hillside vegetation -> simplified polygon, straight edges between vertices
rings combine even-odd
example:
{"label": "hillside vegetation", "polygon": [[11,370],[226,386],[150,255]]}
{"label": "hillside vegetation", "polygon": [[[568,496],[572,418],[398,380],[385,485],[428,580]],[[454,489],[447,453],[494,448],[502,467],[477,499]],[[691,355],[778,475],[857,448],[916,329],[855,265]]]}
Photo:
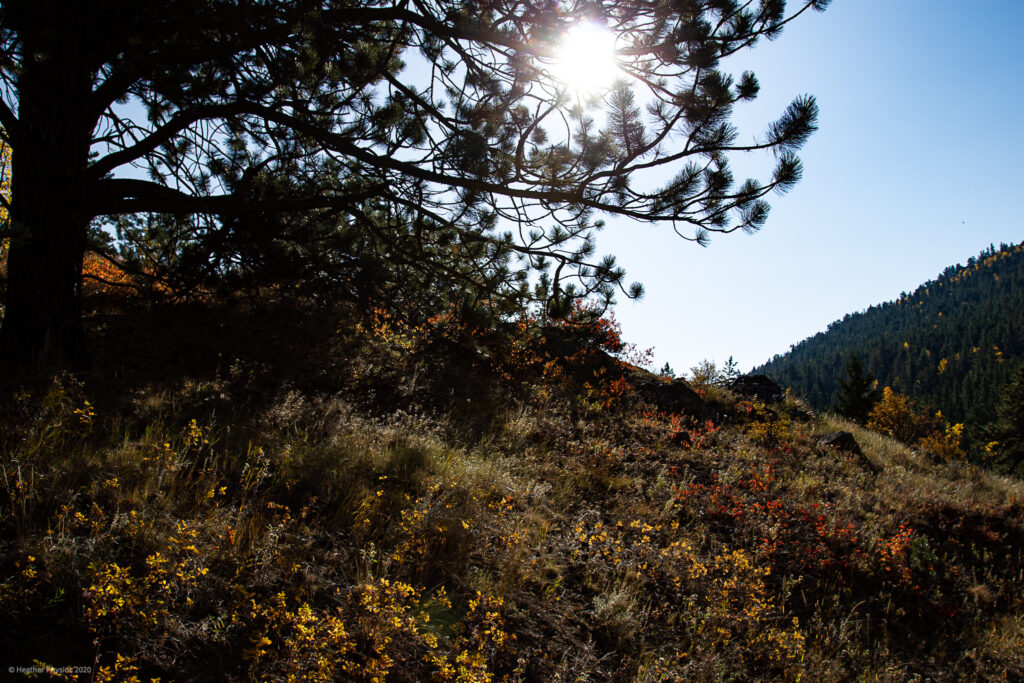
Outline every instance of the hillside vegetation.
{"label": "hillside vegetation", "polygon": [[766,373],[821,410],[831,406],[850,354],[855,354],[881,386],[888,386],[957,422],[988,424],[995,419],[1000,387],[1004,386],[1024,357],[1024,244],[988,248],[965,265],[950,266],[938,277],[897,299],[845,317],[754,371]]}
{"label": "hillside vegetation", "polygon": [[[524,318],[489,333],[445,315],[414,327],[385,312],[302,315],[293,307],[162,305],[97,310],[88,321],[97,344],[96,373],[37,381],[7,377],[2,404],[0,593],[2,661],[25,667],[92,667],[80,680],[570,681],[1020,679],[1024,668],[1024,485],[961,462],[934,462],[896,442],[789,400],[767,405],[714,386],[697,386],[704,402],[688,414],[657,406],[657,380],[634,369],[614,322],[579,309],[563,324]],[[841,429],[853,432],[863,454],[820,446],[817,436]]]}

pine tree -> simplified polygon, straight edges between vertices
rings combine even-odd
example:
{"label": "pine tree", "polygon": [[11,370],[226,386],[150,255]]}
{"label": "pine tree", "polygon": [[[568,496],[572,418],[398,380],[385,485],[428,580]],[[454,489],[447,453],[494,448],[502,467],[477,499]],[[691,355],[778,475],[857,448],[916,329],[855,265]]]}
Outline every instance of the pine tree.
{"label": "pine tree", "polygon": [[[135,0],[5,0],[0,6],[0,139],[13,147],[12,232],[2,337],[8,353],[30,363],[82,357],[84,346],[79,297],[83,260],[93,219],[130,222],[150,214],[165,214],[167,258],[213,277],[249,270],[272,278],[275,265],[301,266],[306,257],[320,259],[314,272],[330,282],[360,274],[377,283],[388,276],[373,269],[383,262],[414,273],[420,282],[451,282],[476,299],[570,299],[594,295],[608,302],[617,292],[639,297],[613,259],[593,257],[601,213],[664,225],[702,244],[711,232],[756,231],[768,217],[767,195],[788,189],[801,178],[801,163],[794,154],[816,127],[817,105],[811,96],[797,97],[755,145],[740,145],[730,119],[734,103],[756,98],[759,85],[751,72],[735,78],[720,70],[722,59],[777,33],[804,11],[824,9],[829,0],[802,0],[787,14],[785,0],[694,2],[527,3],[436,0],[414,3],[359,0],[283,0],[271,2],[180,0],[152,3]],[[603,126],[552,75],[559,37],[581,21],[604,23],[619,38],[618,57],[630,79],[606,100],[611,114]],[[729,154],[774,151],[778,164],[767,179],[734,182]]]}
{"label": "pine tree", "polygon": [[865,372],[859,358],[851,353],[846,364],[847,379],[840,380],[834,408],[836,412],[857,422],[863,424],[866,420],[872,408],[880,400],[881,392],[872,376]]}
{"label": "pine tree", "polygon": [[724,365],[721,372],[722,382],[723,385],[727,385],[740,375],[738,363],[734,360],[733,356],[730,356]]}
{"label": "pine tree", "polygon": [[994,446],[1003,462],[1012,467],[1024,467],[1024,364],[1015,373],[1010,381],[1002,390],[998,413],[998,419],[993,430]]}

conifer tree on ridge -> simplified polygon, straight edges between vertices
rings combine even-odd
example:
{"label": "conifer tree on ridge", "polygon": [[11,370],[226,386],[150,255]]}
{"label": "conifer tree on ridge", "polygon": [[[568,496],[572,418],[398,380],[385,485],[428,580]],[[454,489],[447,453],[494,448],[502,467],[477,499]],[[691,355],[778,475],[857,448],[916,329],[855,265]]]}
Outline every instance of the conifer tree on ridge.
{"label": "conifer tree on ridge", "polygon": [[878,402],[881,392],[875,380],[870,374],[866,373],[860,360],[855,354],[850,354],[846,365],[847,379],[839,381],[840,387],[836,394],[835,411],[840,414],[862,424],[866,421],[871,408]]}

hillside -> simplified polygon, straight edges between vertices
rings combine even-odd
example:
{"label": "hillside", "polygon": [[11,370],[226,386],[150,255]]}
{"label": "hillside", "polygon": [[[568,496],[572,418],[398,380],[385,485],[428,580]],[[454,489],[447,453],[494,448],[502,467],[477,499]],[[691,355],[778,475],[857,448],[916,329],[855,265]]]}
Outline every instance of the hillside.
{"label": "hillside", "polygon": [[[446,319],[413,328],[380,311],[362,317],[349,309],[303,317],[293,309],[162,305],[92,314],[97,372],[41,382],[6,380],[0,412],[2,661],[17,667],[81,667],[79,680],[591,681],[1021,679],[1024,666],[1024,485],[961,462],[935,463],[889,439],[828,416],[816,416],[795,400],[767,405],[713,386],[696,387],[704,399],[695,401],[682,384],[656,380],[616,358],[630,357],[612,320],[584,318],[554,329],[525,318],[495,336]],[[852,430],[863,454],[822,446],[817,437],[841,429]]]}
{"label": "hillside", "polygon": [[1024,358],[1024,244],[990,248],[964,265],[949,266],[941,275],[897,299],[835,321],[825,331],[804,340],[754,371],[768,374],[821,410],[831,405],[850,353],[856,354],[880,384],[915,399],[954,420],[985,424],[994,419],[999,390]]}

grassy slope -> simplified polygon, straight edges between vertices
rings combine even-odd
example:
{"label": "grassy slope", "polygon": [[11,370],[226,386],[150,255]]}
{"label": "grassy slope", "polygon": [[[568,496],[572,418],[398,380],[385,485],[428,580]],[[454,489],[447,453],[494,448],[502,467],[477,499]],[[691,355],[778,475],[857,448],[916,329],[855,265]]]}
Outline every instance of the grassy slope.
{"label": "grassy slope", "polygon": [[[571,363],[538,376],[506,378],[464,348],[448,354],[399,329],[341,319],[324,327],[347,331],[318,350],[313,363],[329,367],[333,385],[288,354],[259,358],[195,360],[177,376],[141,381],[167,362],[117,349],[116,358],[137,358],[135,370],[100,357],[106,376],[16,387],[3,396],[1,596],[0,663],[93,666],[98,679],[374,680],[806,680],[1003,679],[1024,677],[1024,485],[960,463],[933,463],[903,446],[830,416],[815,417],[795,402],[764,406],[709,386],[706,397],[721,417],[709,424],[658,411],[596,379],[573,380]],[[839,429],[852,430],[866,455],[861,458],[816,446],[815,435]],[[97,325],[125,345],[124,325],[148,325],[142,314]],[[190,327],[159,312],[167,330]],[[260,330],[280,328],[281,321],[268,316]],[[251,332],[252,349],[273,348]]]}

